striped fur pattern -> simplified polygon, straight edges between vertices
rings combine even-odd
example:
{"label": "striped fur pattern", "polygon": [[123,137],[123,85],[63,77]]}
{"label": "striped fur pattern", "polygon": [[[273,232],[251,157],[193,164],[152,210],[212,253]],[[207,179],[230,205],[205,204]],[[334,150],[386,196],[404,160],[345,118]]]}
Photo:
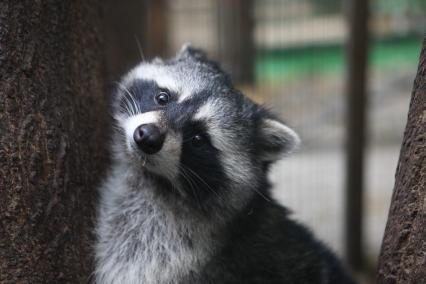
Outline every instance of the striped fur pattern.
{"label": "striped fur pattern", "polygon": [[[309,231],[289,218],[287,210],[276,202],[270,195],[267,174],[271,164],[296,149],[299,143],[298,135],[270,112],[252,101],[235,89],[228,75],[222,71],[218,64],[208,59],[202,51],[186,45],[175,57],[167,60],[156,59],[150,62],[142,62],[122,78],[112,99],[112,111],[115,122],[112,143],[112,165],[101,187],[96,229],[97,239],[95,250],[96,268],[94,273],[96,283],[160,284],[173,283],[352,283],[334,255],[311,235]],[[133,133],[138,125],[153,124],[166,134],[160,151],[154,154],[146,154],[138,148],[133,139]],[[157,99],[159,93],[167,94],[168,102],[160,104]]]}

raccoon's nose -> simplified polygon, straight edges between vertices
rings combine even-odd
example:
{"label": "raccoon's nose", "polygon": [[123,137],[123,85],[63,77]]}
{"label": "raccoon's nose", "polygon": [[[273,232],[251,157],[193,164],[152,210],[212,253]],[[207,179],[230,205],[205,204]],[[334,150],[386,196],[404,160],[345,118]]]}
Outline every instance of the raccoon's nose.
{"label": "raccoon's nose", "polygon": [[161,150],[165,139],[165,134],[161,132],[159,128],[153,124],[144,124],[137,127],[133,134],[133,138],[135,142],[140,149],[147,154],[152,154],[156,153]]}

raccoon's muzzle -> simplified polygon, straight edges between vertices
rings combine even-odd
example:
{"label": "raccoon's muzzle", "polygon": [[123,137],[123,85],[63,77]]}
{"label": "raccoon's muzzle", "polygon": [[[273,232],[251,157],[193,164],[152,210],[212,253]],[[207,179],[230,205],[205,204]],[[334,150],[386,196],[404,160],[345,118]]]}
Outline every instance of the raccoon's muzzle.
{"label": "raccoon's muzzle", "polygon": [[160,151],[164,143],[165,137],[165,133],[162,132],[159,127],[154,124],[142,124],[135,129],[133,136],[134,141],[140,150],[147,154],[154,154]]}

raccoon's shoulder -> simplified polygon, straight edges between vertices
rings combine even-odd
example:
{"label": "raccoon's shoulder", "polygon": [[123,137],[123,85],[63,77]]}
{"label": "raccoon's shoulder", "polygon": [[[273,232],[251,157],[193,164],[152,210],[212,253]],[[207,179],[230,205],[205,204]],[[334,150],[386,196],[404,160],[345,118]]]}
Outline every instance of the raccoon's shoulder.
{"label": "raccoon's shoulder", "polygon": [[290,218],[290,211],[272,200],[268,201],[259,198],[235,219],[231,227],[233,231],[225,247],[215,261],[226,264],[226,268],[217,275],[225,275],[232,278],[235,283],[352,283],[336,257],[327,247],[314,238],[313,234],[306,228]]}

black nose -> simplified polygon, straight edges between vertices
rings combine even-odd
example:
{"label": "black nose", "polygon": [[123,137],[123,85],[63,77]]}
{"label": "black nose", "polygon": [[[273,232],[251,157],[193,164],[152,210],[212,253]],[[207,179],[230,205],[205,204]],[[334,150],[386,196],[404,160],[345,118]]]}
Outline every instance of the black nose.
{"label": "black nose", "polygon": [[137,127],[133,134],[133,138],[137,145],[141,150],[147,154],[152,154],[156,153],[161,150],[165,139],[165,135],[161,132],[159,128],[153,124],[144,124]]}

